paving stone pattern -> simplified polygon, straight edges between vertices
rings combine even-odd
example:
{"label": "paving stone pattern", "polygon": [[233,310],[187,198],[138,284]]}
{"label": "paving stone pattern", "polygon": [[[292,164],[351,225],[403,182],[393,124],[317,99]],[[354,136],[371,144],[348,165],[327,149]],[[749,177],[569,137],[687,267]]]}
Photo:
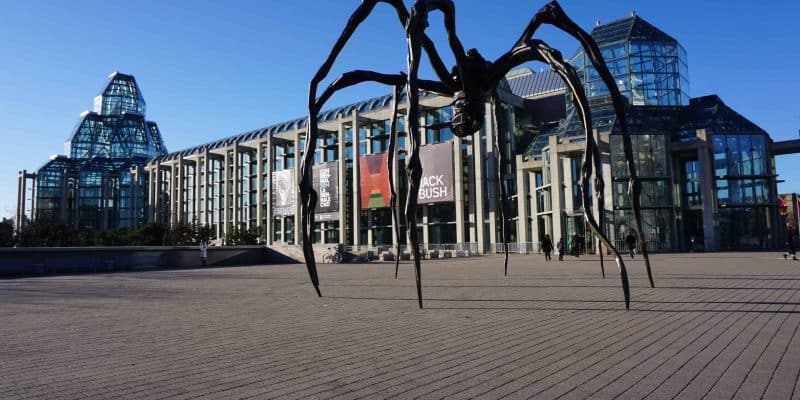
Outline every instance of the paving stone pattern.
{"label": "paving stone pattern", "polygon": [[0,280],[0,399],[187,399],[191,398],[402,399],[590,398],[595,399],[800,399],[800,262],[785,261],[778,253],[725,253],[709,254],[654,255],[655,289],[649,288],[640,258],[629,262],[632,279],[632,310],[625,311],[616,267],[606,261],[607,278],[601,278],[598,261],[590,256],[546,263],[541,256],[512,256],[509,277],[502,276],[502,258],[495,256],[423,262],[425,309],[418,310],[411,264],[402,264],[399,280],[394,280],[393,264],[320,265],[322,299],[315,296],[303,265],[237,267],[40,277]]}

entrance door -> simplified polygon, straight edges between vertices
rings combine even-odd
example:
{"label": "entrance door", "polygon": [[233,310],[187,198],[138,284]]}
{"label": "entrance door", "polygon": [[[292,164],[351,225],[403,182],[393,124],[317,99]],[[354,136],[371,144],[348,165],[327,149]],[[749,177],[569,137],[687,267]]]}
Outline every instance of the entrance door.
{"label": "entrance door", "polygon": [[683,247],[688,250],[692,250],[692,238],[694,238],[693,246],[694,250],[703,250],[704,246],[703,221],[702,210],[696,210],[690,209],[688,210],[684,210],[684,242]]}

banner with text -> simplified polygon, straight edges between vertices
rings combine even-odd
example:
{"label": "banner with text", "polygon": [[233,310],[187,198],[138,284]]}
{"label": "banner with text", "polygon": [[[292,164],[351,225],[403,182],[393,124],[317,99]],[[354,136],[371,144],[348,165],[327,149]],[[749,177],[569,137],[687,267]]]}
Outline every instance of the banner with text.
{"label": "banner with text", "polygon": [[388,207],[390,204],[391,193],[388,180],[388,171],[387,167],[388,157],[388,153],[384,152],[379,154],[359,156],[359,177],[361,208],[366,209]]}
{"label": "banner with text", "polygon": [[339,211],[338,162],[330,162],[313,166],[313,188],[317,191],[318,197],[317,205],[315,211],[317,213],[329,213]]}
{"label": "banner with text", "polygon": [[453,142],[445,142],[420,147],[420,160],[423,167],[423,171],[418,198],[418,203],[423,204],[454,201],[454,180],[453,157]]}
{"label": "banner with text", "polygon": [[294,215],[295,209],[296,194],[298,190],[295,180],[294,169],[284,170],[273,172],[272,177],[272,206],[274,215]]}

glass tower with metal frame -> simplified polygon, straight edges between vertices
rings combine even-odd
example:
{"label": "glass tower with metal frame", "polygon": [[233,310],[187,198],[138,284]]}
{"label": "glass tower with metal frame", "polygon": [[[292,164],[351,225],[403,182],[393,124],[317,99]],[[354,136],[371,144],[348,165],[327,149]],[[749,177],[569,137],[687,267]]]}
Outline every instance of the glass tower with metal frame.
{"label": "glass tower with metal frame", "polygon": [[145,119],[146,103],[133,75],[114,72],[109,77],[103,89],[94,99],[94,109],[83,113],[70,138],[65,145],[67,156],[55,156],[38,171],[36,181],[36,219],[66,223],[77,229],[119,229],[136,227],[145,220],[145,178],[134,172],[154,156],[167,154],[157,123]]}

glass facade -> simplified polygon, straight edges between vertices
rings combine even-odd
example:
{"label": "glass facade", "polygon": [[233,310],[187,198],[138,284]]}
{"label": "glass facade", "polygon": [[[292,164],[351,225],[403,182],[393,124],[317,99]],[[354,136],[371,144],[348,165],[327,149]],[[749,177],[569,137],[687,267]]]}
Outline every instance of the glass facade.
{"label": "glass facade", "polygon": [[47,163],[38,171],[36,211],[37,219],[45,219],[67,223],[78,229],[113,229],[130,228],[145,221],[145,179],[132,174],[131,169],[145,165],[150,158],[167,153],[162,137],[155,122],[145,120],[145,102],[133,76],[114,72],[101,92],[94,100],[94,111],[84,112],[66,146],[69,156],[58,156]]}
{"label": "glass facade", "polygon": [[[690,99],[687,53],[675,39],[637,16],[633,16],[595,27],[592,34],[620,91],[627,99],[626,114],[637,175],[641,181],[641,201],[645,234],[649,239],[648,247],[655,250],[670,251],[686,249],[691,237],[695,246],[720,249],[767,248],[775,244],[775,171],[769,150],[770,138],[765,131],[727,106],[715,95]],[[628,173],[622,140],[607,88],[581,49],[569,60],[582,80],[590,103],[593,126],[601,135],[609,134],[609,157],[612,213],[609,217],[608,234],[619,242],[635,226],[628,191]],[[550,161],[562,144],[584,141],[584,131],[572,103],[572,93],[565,93],[566,118],[556,127],[544,127],[528,146],[522,157],[541,163],[544,176],[549,175]],[[576,162],[578,154],[573,151],[557,154],[572,171],[572,176],[563,176],[562,204],[569,198],[575,214],[581,213],[580,189],[575,173],[580,164]],[[544,214],[551,194],[544,184],[536,188],[540,229],[547,229],[551,218]],[[548,143],[555,134],[558,139],[558,149],[548,149]]]}

